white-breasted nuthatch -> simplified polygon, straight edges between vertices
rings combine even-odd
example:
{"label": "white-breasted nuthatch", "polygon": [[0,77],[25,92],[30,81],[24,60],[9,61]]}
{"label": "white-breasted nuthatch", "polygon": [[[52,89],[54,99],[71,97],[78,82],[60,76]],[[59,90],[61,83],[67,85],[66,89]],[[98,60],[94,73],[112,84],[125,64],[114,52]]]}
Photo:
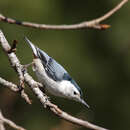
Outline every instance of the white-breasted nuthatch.
{"label": "white-breasted nuthatch", "polygon": [[82,96],[83,96],[82,92],[80,88],[77,84],[71,77],[65,69],[57,62],[51,57],[49,56],[43,51],[37,47],[33,45],[30,40],[25,37],[25,39],[32,49],[34,55],[33,64],[34,62],[33,68],[39,81],[44,85],[45,89],[46,90],[53,95],[70,99],[74,100],[83,104],[87,107],[89,108],[89,105],[84,101]]}

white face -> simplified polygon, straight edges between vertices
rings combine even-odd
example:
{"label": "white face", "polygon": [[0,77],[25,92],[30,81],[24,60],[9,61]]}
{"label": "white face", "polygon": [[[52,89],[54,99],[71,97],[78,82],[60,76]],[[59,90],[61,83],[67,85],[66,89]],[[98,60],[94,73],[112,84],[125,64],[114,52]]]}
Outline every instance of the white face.
{"label": "white face", "polygon": [[60,88],[64,96],[65,97],[76,101],[80,102],[81,98],[80,100],[80,94],[77,88],[69,81],[64,80],[64,82],[63,80],[60,84]]}
{"label": "white face", "polygon": [[80,92],[78,90],[70,81],[68,81],[65,80],[61,82],[59,88],[60,92],[61,92],[63,97],[74,100],[83,104],[87,107],[89,108],[89,105],[82,99],[81,98]]}

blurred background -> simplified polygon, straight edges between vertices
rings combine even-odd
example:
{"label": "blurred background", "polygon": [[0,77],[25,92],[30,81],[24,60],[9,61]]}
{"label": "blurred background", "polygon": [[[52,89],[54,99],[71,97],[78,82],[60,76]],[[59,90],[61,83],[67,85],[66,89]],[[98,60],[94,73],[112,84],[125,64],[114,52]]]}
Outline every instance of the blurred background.
{"label": "blurred background", "polygon": [[[111,28],[103,31],[90,29],[78,30],[66,30],[62,31],[42,30],[27,28],[0,22],[0,26],[10,44],[14,39],[19,41],[16,53],[22,64],[29,64],[32,60],[32,54],[31,50],[22,37],[26,36],[37,46],[42,49],[64,66],[70,74],[77,82],[82,89],[84,94],[84,98],[90,106],[90,109],[85,108],[84,106],[76,102],[54,97],[50,95],[52,102],[56,104],[65,111],[73,115],[87,120],[96,124],[112,130],[128,130],[130,127],[130,51],[130,19],[129,15],[130,9],[130,3],[128,3],[111,17],[102,23],[111,24]],[[23,0],[20,1],[16,0],[0,0],[0,13],[6,16],[17,20],[48,24],[73,24],[88,20],[91,20],[103,15],[118,4],[121,0],[106,0],[108,1],[100,0],[85,0],[87,1],[65,0]],[[33,101],[32,105],[28,105],[18,94],[12,92],[0,84],[0,108],[3,112],[4,116],[12,120],[17,124],[22,126],[28,130],[86,130],[66,122],[60,119],[47,110],[42,107],[38,100],[33,94],[31,90],[26,86],[25,90]],[[11,68],[7,57],[2,50],[0,45],[0,76],[17,84],[19,81],[17,76],[13,69]],[[30,66],[29,73],[37,80]],[[9,130],[13,129],[7,126]]]}

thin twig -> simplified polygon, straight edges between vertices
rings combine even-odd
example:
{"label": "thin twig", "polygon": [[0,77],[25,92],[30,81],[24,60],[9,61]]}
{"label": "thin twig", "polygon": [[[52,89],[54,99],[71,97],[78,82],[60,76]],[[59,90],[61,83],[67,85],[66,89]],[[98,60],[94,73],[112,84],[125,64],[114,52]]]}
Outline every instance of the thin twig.
{"label": "thin twig", "polygon": [[4,124],[3,120],[0,119],[0,130],[5,130]]}
{"label": "thin twig", "polygon": [[111,16],[121,8],[124,4],[128,2],[128,0],[122,0],[118,5],[107,13],[101,17],[97,19],[96,18],[96,23],[99,23],[105,20]]}
{"label": "thin twig", "polygon": [[[82,120],[72,116],[68,114],[60,109],[59,109],[57,105],[53,104],[49,101],[47,96],[40,90],[38,86],[43,86],[39,83],[38,83],[35,81],[33,79],[27,72],[26,70],[20,70],[22,71],[25,82],[26,82],[33,92],[37,97],[40,101],[41,103],[44,107],[48,107],[52,112],[61,118],[75,124],[88,128],[95,130],[106,130],[106,129],[93,124],[87,121]],[[4,35],[1,30],[0,33],[0,42],[3,48],[6,53],[8,52],[8,48],[10,48],[10,46],[8,42],[6,41],[8,40],[2,40],[5,39]],[[8,55],[9,59],[12,65],[13,64],[18,64],[16,65],[21,66],[20,62],[14,53],[13,52],[9,54],[11,54],[11,58],[10,55]],[[21,67],[20,69],[22,69]],[[14,68],[15,70],[15,67]]]}
{"label": "thin twig", "polygon": [[8,81],[0,77],[0,84],[7,87],[13,91],[16,92],[20,90],[19,87],[11,82]]}
{"label": "thin twig", "polygon": [[100,24],[100,23],[108,18],[116,12],[127,2],[129,1],[127,0],[122,0],[118,5],[104,15],[96,19],[94,19],[90,21],[85,21],[77,24],[69,25],[52,25],[40,24],[29,22],[22,21],[18,21],[14,19],[5,17],[4,15],[0,14],[0,21],[6,22],[12,24],[16,24],[21,26],[34,28],[46,30],[45,29],[49,30],[47,29],[54,30],[65,30],[84,29],[88,28],[97,29],[106,29],[110,27],[110,25],[104,24]]}
{"label": "thin twig", "polygon": [[20,93],[21,97],[29,104],[31,104],[31,101],[28,96],[24,91],[24,89],[19,86],[18,86],[15,84],[6,80],[1,77],[0,78],[0,84],[8,88],[14,92],[16,92]]}
{"label": "thin twig", "polygon": [[[8,124],[9,126],[15,129],[20,130],[26,130],[20,126],[16,125],[15,123],[10,120],[5,118],[2,114],[1,109],[0,112],[0,122]],[[0,130],[5,130],[5,128],[1,129]]]}

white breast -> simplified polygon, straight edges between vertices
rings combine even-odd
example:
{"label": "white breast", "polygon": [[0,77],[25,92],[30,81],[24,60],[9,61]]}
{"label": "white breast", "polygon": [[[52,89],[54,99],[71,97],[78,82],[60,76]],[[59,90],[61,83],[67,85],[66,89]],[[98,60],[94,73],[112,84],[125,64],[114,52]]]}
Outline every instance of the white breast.
{"label": "white breast", "polygon": [[36,58],[38,59],[34,59],[33,61],[34,63],[33,70],[36,74],[37,77],[39,81],[40,82],[44,85],[46,90],[53,95],[58,96],[65,97],[63,89],[64,88],[62,84],[59,82],[54,81],[54,80],[49,77],[48,76],[46,73],[44,68],[42,64],[40,59]]}

